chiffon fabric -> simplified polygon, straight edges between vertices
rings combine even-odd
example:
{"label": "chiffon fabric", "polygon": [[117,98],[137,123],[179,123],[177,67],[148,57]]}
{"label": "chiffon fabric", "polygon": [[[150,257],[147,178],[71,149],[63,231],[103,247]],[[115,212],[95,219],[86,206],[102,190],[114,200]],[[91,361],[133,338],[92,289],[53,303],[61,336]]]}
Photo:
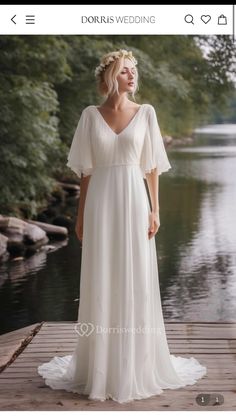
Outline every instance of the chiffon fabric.
{"label": "chiffon fabric", "polygon": [[144,104],[139,107],[131,121],[121,132],[117,133],[110,127],[96,106],[92,105],[84,108],[78,123],[69,152],[67,164],[79,177],[91,175],[88,186],[84,210],[80,290],[80,301],[77,321],[74,332],[78,337],[74,352],[61,357],[57,356],[38,367],[38,373],[45,379],[45,383],[53,389],[63,389],[70,392],[87,395],[89,399],[104,401],[109,398],[121,403],[142,399],[161,394],[164,389],[175,389],[194,384],[207,373],[206,367],[202,365],[193,357],[181,357],[170,354],[165,329],[160,294],[155,236],[149,239],[148,235],[150,207],[145,185],[146,174],[157,168],[158,175],[169,170],[171,166],[167,156],[154,107],[149,104]]}

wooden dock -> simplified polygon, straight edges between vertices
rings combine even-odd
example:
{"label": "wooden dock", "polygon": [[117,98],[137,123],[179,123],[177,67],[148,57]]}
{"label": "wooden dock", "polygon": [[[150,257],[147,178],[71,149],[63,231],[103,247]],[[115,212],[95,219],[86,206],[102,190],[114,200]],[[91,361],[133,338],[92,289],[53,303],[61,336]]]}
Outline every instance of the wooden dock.
{"label": "wooden dock", "polygon": [[[195,323],[165,322],[167,337],[171,354],[187,357],[195,356],[208,369],[207,374],[194,385],[174,390],[165,390],[162,394],[150,398],[122,404],[109,400],[104,402],[88,400],[88,397],[60,390],[53,390],[44,383],[44,379],[37,374],[37,366],[48,361],[54,356],[64,356],[72,352],[78,337],[74,329],[76,322],[43,322],[0,336],[0,385],[0,410],[4,411],[9,410],[19,411],[26,410],[46,410],[50,411],[85,410],[160,410],[165,411],[170,410],[179,411],[197,410],[203,411],[236,410],[236,323]],[[201,394],[207,394],[212,396],[207,405],[199,405],[196,398]],[[212,402],[214,395],[223,401],[223,403]]]}

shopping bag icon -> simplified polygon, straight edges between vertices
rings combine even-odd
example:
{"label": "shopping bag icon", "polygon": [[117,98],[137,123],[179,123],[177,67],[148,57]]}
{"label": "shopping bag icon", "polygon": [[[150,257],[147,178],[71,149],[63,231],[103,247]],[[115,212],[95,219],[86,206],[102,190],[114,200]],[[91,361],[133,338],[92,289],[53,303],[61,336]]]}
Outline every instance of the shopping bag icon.
{"label": "shopping bag icon", "polygon": [[227,17],[226,16],[222,14],[222,16],[221,14],[218,18],[218,25],[227,25]]}

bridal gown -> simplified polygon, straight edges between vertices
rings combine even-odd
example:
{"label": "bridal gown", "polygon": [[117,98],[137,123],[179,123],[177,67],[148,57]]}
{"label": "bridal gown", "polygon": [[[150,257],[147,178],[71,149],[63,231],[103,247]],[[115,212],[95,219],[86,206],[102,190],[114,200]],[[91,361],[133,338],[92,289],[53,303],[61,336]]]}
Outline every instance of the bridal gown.
{"label": "bridal gown", "polygon": [[74,333],[78,336],[77,343],[73,353],[60,357],[56,356],[38,367],[38,373],[45,379],[45,383],[53,389],[60,389],[85,395],[90,399],[103,401],[109,398],[121,403],[161,394],[164,389],[177,389],[194,383],[206,374],[207,369],[192,357],[186,358],[170,354],[165,331],[160,294],[155,237],[148,238],[149,219],[150,207],[144,181],[146,174],[156,167],[159,175],[171,168],[165,149],[154,107],[148,104],[142,104],[126,128],[117,134],[109,126],[96,106],[90,105],[83,110],[75,132],[69,153],[67,164],[78,176],[91,175],[87,191],[84,209],[79,312]]}

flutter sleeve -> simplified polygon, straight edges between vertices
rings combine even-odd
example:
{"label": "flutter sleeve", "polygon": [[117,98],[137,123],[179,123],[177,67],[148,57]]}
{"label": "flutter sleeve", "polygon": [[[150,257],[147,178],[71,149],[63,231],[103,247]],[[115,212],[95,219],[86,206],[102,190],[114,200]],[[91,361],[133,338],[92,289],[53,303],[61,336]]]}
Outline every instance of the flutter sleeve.
{"label": "flutter sleeve", "polygon": [[144,179],[146,179],[146,173],[150,173],[153,169],[157,168],[157,172],[159,176],[163,172],[168,171],[171,167],[165,148],[162,136],[160,130],[156,114],[154,107],[150,105],[148,112],[148,124],[146,132],[140,160],[140,165]]}
{"label": "flutter sleeve", "polygon": [[91,175],[93,171],[93,162],[91,146],[91,140],[89,120],[88,111],[84,109],[79,120],[77,127],[75,131],[74,135],[69,152],[66,165],[74,171],[80,179],[82,175],[84,176]]}

